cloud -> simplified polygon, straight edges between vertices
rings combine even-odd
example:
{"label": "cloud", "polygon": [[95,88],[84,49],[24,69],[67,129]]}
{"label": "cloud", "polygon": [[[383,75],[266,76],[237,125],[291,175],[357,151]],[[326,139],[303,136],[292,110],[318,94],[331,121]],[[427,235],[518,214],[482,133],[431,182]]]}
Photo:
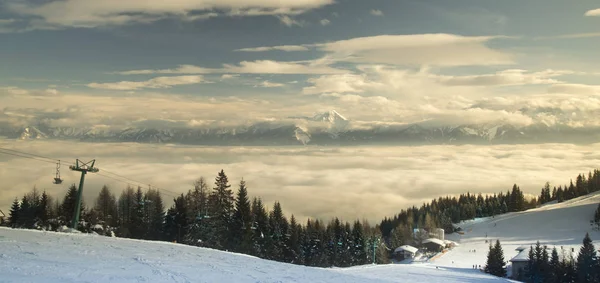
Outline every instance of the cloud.
{"label": "cloud", "polygon": [[549,87],[548,90],[549,93],[560,93],[576,95],[600,95],[600,85],[596,85],[574,84],[563,83],[561,84],[555,84]]}
{"label": "cloud", "polygon": [[538,72],[527,72],[526,70],[514,69],[506,70],[500,71],[494,74],[489,74],[465,76],[437,76],[437,80],[446,85],[455,86],[463,85],[478,86],[501,86],[522,85],[545,84],[553,84],[560,82],[551,78],[554,77],[571,74],[575,73],[571,71],[559,71],[549,70]]}
{"label": "cloud", "polygon": [[[449,67],[456,66],[473,66],[508,65],[516,63],[512,54],[490,48],[485,44],[492,40],[508,37],[492,36],[465,36],[450,34],[414,34],[412,35],[383,35],[355,38],[344,40],[323,43],[296,45],[283,45],[290,51],[305,51],[314,48],[327,53],[330,58],[335,61],[357,63],[380,64],[413,65],[420,66],[424,65]],[[241,49],[239,51],[250,51],[257,52],[274,50],[281,46],[261,47]]]}
{"label": "cloud", "polygon": [[569,34],[553,36],[549,36],[537,37],[533,38],[536,40],[553,39],[570,39],[589,38],[600,37],[600,33],[598,32],[594,32],[590,33],[581,33]]}
{"label": "cloud", "polygon": [[374,9],[370,11],[370,14],[374,16],[384,16],[384,14],[381,10],[375,9]]}
{"label": "cloud", "polygon": [[483,36],[475,37],[462,36],[449,34],[418,34],[414,35],[384,35],[349,39],[319,45],[319,49],[331,53],[335,56],[349,58],[341,60],[360,63],[411,65],[460,66],[479,65],[505,65],[514,63],[512,55],[488,47],[484,44],[497,37],[487,37]]}
{"label": "cloud", "polygon": [[[215,11],[233,16],[284,15],[296,15],[331,4],[334,0],[309,0],[287,1],[253,0],[246,1],[236,0],[223,0],[219,1],[205,0],[189,0],[169,1],[158,4],[140,0],[123,1],[115,0],[98,1],[92,0],[67,0],[63,1],[42,2],[23,4],[25,3],[14,3],[7,5],[8,9],[19,14],[39,18],[47,25],[62,27],[95,27],[109,25],[120,25],[132,23],[150,23],[168,17],[193,17],[204,18],[211,17]],[[197,12],[209,12],[199,16]]]}
{"label": "cloud", "polygon": [[7,87],[0,87],[0,90],[5,92],[10,95],[22,95],[29,94],[29,91],[25,89],[18,88],[18,87],[9,86]]}
{"label": "cloud", "polygon": [[162,77],[158,77],[145,81],[124,81],[112,83],[91,83],[87,84],[88,87],[97,89],[116,90],[136,90],[148,88],[152,89],[163,88],[168,88],[179,85],[185,85],[202,83],[206,82],[202,76],[196,75],[198,76],[184,76]]}
{"label": "cloud", "polygon": [[310,49],[305,46],[293,45],[282,45],[284,46],[263,47],[250,48],[246,48],[234,50],[234,51],[243,52],[259,52],[272,51],[277,50],[290,52],[293,51],[307,51]]}
{"label": "cloud", "polygon": [[264,81],[259,84],[254,86],[256,87],[273,88],[286,86],[284,84],[280,83],[275,83],[267,81]]}
{"label": "cloud", "polygon": [[593,9],[595,10],[590,10],[585,13],[585,16],[600,16],[600,9]]}
{"label": "cloud", "polygon": [[244,61],[239,63],[239,65],[224,65],[224,69],[228,70],[233,73],[242,73],[265,74],[335,74],[345,72],[342,70],[323,65],[318,62],[312,62],[309,64],[303,64],[291,62],[283,62],[268,60],[259,60],[257,61]]}
{"label": "cloud", "polygon": [[289,27],[291,27],[295,25],[301,27],[305,25],[305,22],[296,20],[291,17],[287,15],[281,15],[283,16],[278,16],[279,20],[285,25]]}
{"label": "cloud", "polygon": [[215,69],[204,68],[192,65],[179,65],[178,68],[174,69],[150,70],[152,69],[142,70],[136,70],[117,72],[113,72],[114,74],[127,75],[131,75],[154,74],[207,74],[211,73],[215,71]]}
{"label": "cloud", "polygon": [[303,88],[303,94],[309,94],[334,93],[360,93],[366,91],[366,88],[372,87],[378,83],[369,81],[364,75],[359,75],[347,73],[345,74],[327,75],[315,78],[310,78],[307,82],[313,85]]}
{"label": "cloud", "polygon": [[57,95],[59,93],[57,89],[49,88],[45,90],[47,91],[46,92],[49,94],[53,95]]}
{"label": "cloud", "polygon": [[[270,208],[274,201],[280,201],[287,216],[293,214],[300,219],[317,217],[326,220],[336,216],[349,221],[366,218],[376,222],[403,209],[444,195],[465,193],[465,180],[469,180],[471,193],[493,193],[509,190],[516,182],[525,193],[538,194],[541,186],[548,180],[552,186],[568,184],[568,180],[580,173],[595,169],[600,161],[600,145],[577,146],[562,144],[487,146],[445,146],[334,148],[293,147],[281,148],[255,147],[191,147],[167,145],[115,144],[48,141],[21,142],[2,140],[0,146],[63,160],[95,160],[99,169],[118,173],[131,179],[163,189],[166,207],[172,206],[172,198],[191,189],[193,181],[202,176],[210,181],[222,168],[228,176],[234,190],[241,179],[245,179],[251,197],[261,197]],[[7,186],[0,198],[0,207],[5,212],[15,197],[21,197],[35,185],[57,198],[62,198],[69,185],[78,182],[79,177],[75,172],[66,170],[62,172],[65,183],[59,186],[51,184],[53,165],[40,163],[33,167],[31,160],[0,154],[0,177]],[[108,184],[117,196],[128,185],[91,173],[86,179],[84,198],[87,203],[92,203],[103,184]],[[377,186],[373,186],[373,180],[377,180]]]}
{"label": "cloud", "polygon": [[342,93],[362,93],[366,95],[385,94],[405,99],[410,97],[423,98],[423,92],[438,99],[447,97],[449,93],[460,93],[464,95],[469,92],[476,93],[481,93],[481,89],[476,87],[506,86],[555,84],[562,83],[554,77],[576,73],[568,70],[547,70],[535,72],[516,69],[510,69],[491,74],[460,76],[441,75],[432,73],[425,69],[415,71],[408,69],[395,68],[379,65],[359,65],[360,74],[351,74],[353,73],[328,75],[308,79],[308,86],[303,89],[303,94]]}
{"label": "cloud", "polygon": [[322,19],[320,22],[320,23],[322,26],[326,26],[330,24],[331,22],[330,20],[326,19]]}
{"label": "cloud", "polygon": [[152,74],[201,74],[218,73],[261,74],[333,74],[346,72],[346,71],[328,66],[317,60],[311,60],[306,63],[273,61],[274,60],[259,60],[255,61],[243,61],[236,65],[224,64],[222,68],[213,69],[200,67],[192,65],[181,65],[174,69],[150,70],[137,70],[118,72],[114,72],[123,75]]}
{"label": "cloud", "polygon": [[221,76],[221,80],[225,80],[232,79],[240,76],[237,74],[224,74]]}
{"label": "cloud", "polygon": [[17,20],[11,19],[0,19],[0,25],[5,25],[10,24],[15,22]]}
{"label": "cloud", "polygon": [[480,125],[485,124],[498,123],[507,124],[519,127],[530,125],[534,123],[534,119],[517,111],[495,110],[477,108],[461,109],[440,109],[432,105],[428,104],[421,106],[422,112],[432,119],[429,123],[432,127],[432,124],[438,124],[442,126],[447,125],[458,125],[466,123]]}

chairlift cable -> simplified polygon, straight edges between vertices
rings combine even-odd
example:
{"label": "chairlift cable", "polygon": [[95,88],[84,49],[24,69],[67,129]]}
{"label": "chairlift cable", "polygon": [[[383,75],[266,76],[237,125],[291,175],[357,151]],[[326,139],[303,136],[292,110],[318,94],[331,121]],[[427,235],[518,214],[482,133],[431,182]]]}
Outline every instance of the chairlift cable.
{"label": "chairlift cable", "polygon": [[[47,157],[41,155],[33,154],[21,151],[4,148],[0,146],[0,153],[13,156],[25,158],[48,163],[57,164],[57,177],[59,177],[59,171],[58,167],[61,161],[59,159],[55,159]],[[146,186],[146,183],[137,181],[133,179],[99,168],[102,172],[110,174],[120,178],[134,182],[135,183],[131,183],[126,181],[120,180],[114,177],[103,174],[98,174],[98,175],[117,181],[127,184],[135,186],[140,186],[139,184]],[[169,192],[163,194],[174,197],[178,197],[180,194],[173,191],[168,190],[149,184],[154,188],[159,190],[162,192]],[[69,164],[74,164],[73,162]]]}

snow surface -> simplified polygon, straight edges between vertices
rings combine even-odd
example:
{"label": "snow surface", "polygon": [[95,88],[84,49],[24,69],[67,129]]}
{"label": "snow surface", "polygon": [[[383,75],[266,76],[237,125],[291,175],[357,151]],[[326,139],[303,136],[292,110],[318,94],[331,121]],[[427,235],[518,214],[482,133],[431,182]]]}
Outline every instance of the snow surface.
{"label": "snow surface", "polygon": [[369,265],[350,268],[313,268],[264,260],[249,256],[171,243],[144,241],[84,234],[71,234],[26,230],[10,229],[2,227],[0,231],[0,282],[171,282],[341,282],[345,283],[360,282],[442,282],[446,283],[469,282],[510,282],[505,279],[490,276],[475,270],[452,268],[438,268],[430,264],[411,264]]}
{"label": "snow surface", "polygon": [[475,265],[485,266],[490,241],[500,240],[504,253],[505,261],[508,261],[519,254],[518,248],[534,246],[538,240],[543,245],[547,245],[549,249],[556,247],[560,255],[562,246],[565,250],[573,249],[576,258],[586,232],[590,235],[596,248],[600,250],[600,231],[593,230],[590,222],[593,218],[594,213],[600,202],[600,192],[595,193],[556,204],[546,204],[538,208],[522,212],[518,212],[467,221],[457,225],[463,229],[465,235],[450,234],[445,237],[460,244],[429,263],[447,267],[470,268]]}
{"label": "snow surface", "polygon": [[143,241],[94,235],[37,231],[0,228],[0,282],[310,282],[419,282],[442,282],[446,283],[465,282],[512,282],[506,279],[489,276],[471,267],[485,264],[489,241],[501,240],[506,262],[519,253],[516,248],[535,244],[537,240],[551,247],[579,250],[585,233],[590,233],[596,248],[600,248],[600,232],[592,230],[589,222],[600,200],[600,192],[557,204],[545,205],[539,208],[523,212],[511,213],[491,218],[477,219],[458,224],[465,231],[464,235],[451,234],[446,237],[459,243],[456,247],[427,261],[414,260],[411,264],[368,265],[349,268],[314,268],[263,260],[255,257],[171,243]]}

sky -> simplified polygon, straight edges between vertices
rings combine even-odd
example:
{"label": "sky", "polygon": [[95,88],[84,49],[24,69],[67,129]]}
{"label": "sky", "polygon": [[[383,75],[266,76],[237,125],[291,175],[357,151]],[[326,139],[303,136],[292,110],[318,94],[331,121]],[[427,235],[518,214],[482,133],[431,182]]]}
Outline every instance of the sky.
{"label": "sky", "polygon": [[[590,1],[533,0],[529,1],[422,0],[380,1],[309,0],[294,1],[240,0],[178,0],[158,5],[140,1],[86,1],[3,0],[0,4],[0,90],[3,119],[18,123],[27,123],[13,113],[26,110],[28,117],[42,119],[52,104],[52,112],[63,112],[61,119],[49,118],[57,126],[89,120],[89,125],[97,125],[104,117],[131,122],[131,116],[189,123],[193,120],[231,122],[277,119],[335,109],[351,120],[406,123],[429,119],[458,123],[475,119],[496,120],[522,125],[540,122],[548,124],[564,123],[574,126],[597,126],[600,88],[596,81],[600,75],[600,60],[596,46],[600,45],[600,4]],[[174,111],[168,104],[135,109],[149,97],[186,102]],[[524,107],[546,109],[526,115],[518,111]],[[119,99],[120,108],[112,105]]]}
{"label": "sky", "polygon": [[[352,121],[381,124],[418,122],[428,120],[448,125],[467,123],[506,123],[522,126],[538,123],[576,127],[600,127],[600,51],[600,4],[596,1],[528,0],[483,1],[479,0],[397,0],[393,1],[317,0],[274,1],[268,0],[177,0],[158,3],[138,0],[122,1],[65,0],[61,1],[31,0],[0,0],[0,123],[23,126],[42,121],[58,127],[96,127],[119,126],[169,127],[182,125],[186,127],[236,125],[259,121],[284,120],[291,116],[308,115],[334,109]],[[3,199],[13,199],[16,191]],[[416,198],[401,203],[421,201]],[[503,184],[515,181],[502,179]]]}

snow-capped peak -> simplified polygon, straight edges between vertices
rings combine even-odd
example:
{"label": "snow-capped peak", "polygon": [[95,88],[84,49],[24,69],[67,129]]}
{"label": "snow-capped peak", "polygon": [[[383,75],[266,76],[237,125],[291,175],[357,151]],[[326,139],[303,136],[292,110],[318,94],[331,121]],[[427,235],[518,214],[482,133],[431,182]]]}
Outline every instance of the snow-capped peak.
{"label": "snow-capped peak", "polygon": [[336,111],[335,110],[331,110],[326,112],[317,114],[313,117],[313,120],[318,121],[330,122],[333,123],[337,121],[348,121],[346,118]]}

